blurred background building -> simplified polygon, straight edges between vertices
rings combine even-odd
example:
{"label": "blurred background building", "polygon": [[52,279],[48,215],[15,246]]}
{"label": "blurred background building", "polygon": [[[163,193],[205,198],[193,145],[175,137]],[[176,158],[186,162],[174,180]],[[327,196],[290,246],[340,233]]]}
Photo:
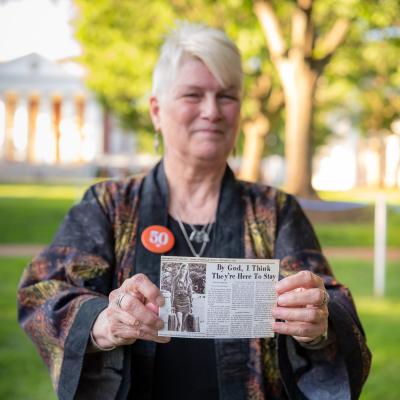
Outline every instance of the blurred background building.
{"label": "blurred background building", "polygon": [[135,136],[120,129],[115,119],[103,108],[90,91],[86,89],[80,69],[64,68],[62,64],[51,61],[36,53],[32,53],[0,64],[0,179],[5,180],[14,180],[18,178],[42,178],[60,176],[69,177],[92,176],[107,164],[119,164],[117,160],[135,153]]}
{"label": "blurred background building", "polygon": [[[82,70],[78,65],[52,61],[36,53],[32,53],[0,64],[0,179],[4,181],[10,180],[41,179],[92,177],[98,175],[116,175],[133,172],[146,168],[153,162],[155,158],[136,155],[135,135],[120,128],[116,119],[104,109],[91,92],[85,87]],[[313,187],[319,190],[346,190],[359,186],[370,186],[400,187],[400,135],[396,132],[397,126],[385,135],[369,138],[362,137],[359,133],[351,129],[351,125],[343,122],[336,126],[336,134],[331,137],[326,144],[318,149],[314,158]],[[283,184],[285,163],[282,157],[274,155],[262,160],[260,177],[263,181],[279,186]],[[240,165],[240,158],[233,164]]]}

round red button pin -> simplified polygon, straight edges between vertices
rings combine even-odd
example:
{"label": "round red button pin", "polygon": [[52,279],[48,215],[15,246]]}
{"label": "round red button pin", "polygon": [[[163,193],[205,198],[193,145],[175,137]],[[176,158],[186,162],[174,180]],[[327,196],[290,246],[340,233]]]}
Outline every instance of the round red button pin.
{"label": "round red button pin", "polygon": [[153,225],[148,227],[142,232],[141,239],[142,243],[145,248],[151,252],[159,254],[168,252],[174,245],[175,239],[171,231],[167,228],[163,226],[159,225]]}

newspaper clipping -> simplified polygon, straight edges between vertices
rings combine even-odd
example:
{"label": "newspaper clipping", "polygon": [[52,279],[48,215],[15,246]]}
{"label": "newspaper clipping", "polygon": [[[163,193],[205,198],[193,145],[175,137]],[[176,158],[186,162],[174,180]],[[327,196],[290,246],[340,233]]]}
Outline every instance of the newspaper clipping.
{"label": "newspaper clipping", "polygon": [[271,312],[273,306],[276,302],[275,284],[278,280],[279,274],[279,260],[271,259],[231,259],[179,257],[161,256],[160,288],[165,300],[165,305],[160,307],[159,316],[165,323],[164,328],[158,332],[158,336],[164,336],[194,338],[249,338],[270,337],[274,335],[272,328],[273,318]]}

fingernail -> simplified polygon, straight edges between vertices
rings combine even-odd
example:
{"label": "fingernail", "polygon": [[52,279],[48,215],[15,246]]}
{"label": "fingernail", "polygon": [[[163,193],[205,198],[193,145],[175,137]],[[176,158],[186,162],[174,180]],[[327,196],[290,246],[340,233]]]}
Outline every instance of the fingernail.
{"label": "fingernail", "polygon": [[156,298],[156,302],[158,306],[160,306],[164,305],[164,300],[163,296],[159,296]]}
{"label": "fingernail", "polygon": [[278,303],[284,304],[284,303],[288,302],[289,299],[287,295],[285,294],[281,295],[278,298]]}

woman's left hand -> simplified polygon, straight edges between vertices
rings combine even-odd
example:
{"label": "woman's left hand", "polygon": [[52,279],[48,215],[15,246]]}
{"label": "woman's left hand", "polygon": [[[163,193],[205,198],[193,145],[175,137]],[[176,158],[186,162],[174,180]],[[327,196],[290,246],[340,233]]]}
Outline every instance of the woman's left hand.
{"label": "woman's left hand", "polygon": [[276,333],[290,335],[300,342],[306,343],[311,342],[325,334],[328,328],[328,311],[327,302],[329,298],[323,282],[321,278],[309,271],[301,271],[279,281],[276,286],[277,295],[278,295],[277,305],[272,312],[273,317],[285,322],[274,322],[273,329]]}

